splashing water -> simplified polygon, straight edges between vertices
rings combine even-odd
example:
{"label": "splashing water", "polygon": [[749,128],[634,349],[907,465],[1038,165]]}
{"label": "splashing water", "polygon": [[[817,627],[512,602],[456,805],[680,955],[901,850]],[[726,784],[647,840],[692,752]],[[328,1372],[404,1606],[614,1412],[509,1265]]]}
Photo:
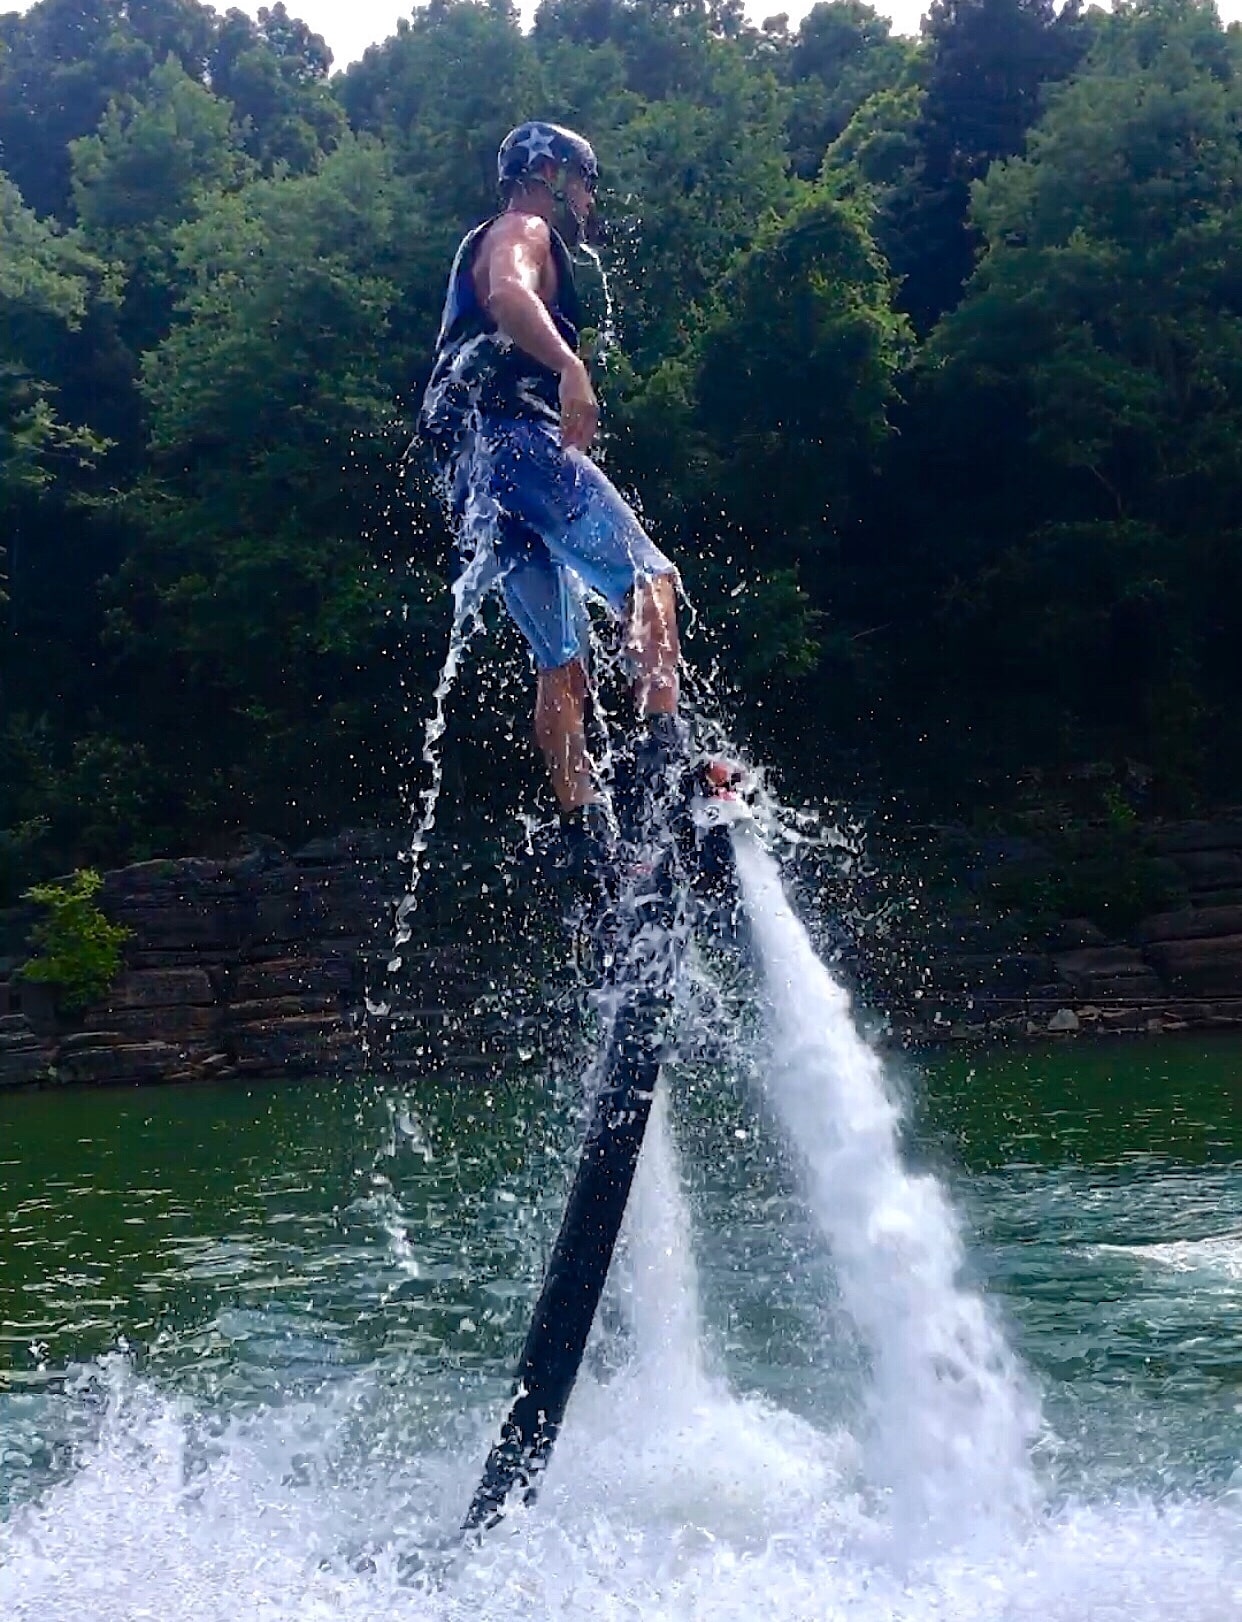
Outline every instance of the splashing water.
{"label": "splashing water", "polygon": [[612,352],[620,342],[617,326],[615,300],[610,279],[596,248],[583,241],[578,248],[590,262],[599,276],[604,302],[603,321],[599,330],[592,360],[601,369],[606,369]]}
{"label": "splashing water", "polygon": [[963,1248],[955,1217],[935,1177],[905,1171],[898,1147],[899,1110],[888,1092],[880,1059],[857,1032],[847,996],[817,957],[805,929],[787,902],[776,863],[749,830],[738,830],[734,839],[735,857],[750,927],[760,957],[773,1030],[769,1088],[777,1113],[805,1166],[814,1213],[829,1242],[844,1301],[866,1342],[872,1359],[874,1428],[868,1474],[891,1492],[895,1519],[908,1539],[923,1525],[936,1531],[1022,1514],[1034,1505],[1034,1484],[1027,1460],[1039,1414],[1004,1338],[981,1298],[962,1283]]}
{"label": "splashing water", "polygon": [[[849,1006],[786,901],[776,866],[753,837],[739,836],[735,849],[771,1020],[770,1051],[753,1063],[804,1169],[810,1206],[828,1244],[842,1298],[870,1353],[868,1426],[807,1422],[762,1397],[733,1392],[704,1347],[689,1218],[662,1088],[653,1111],[609,1298],[628,1324],[628,1358],[583,1375],[537,1508],[514,1515],[439,1584],[402,1574],[402,1555],[444,1547],[466,1505],[503,1399],[485,1400],[449,1351],[439,1371],[407,1362],[396,1338],[365,1365],[337,1371],[307,1398],[282,1389],[279,1363],[260,1406],[230,1405],[226,1371],[214,1402],[201,1404],[112,1358],[65,1382],[64,1399],[83,1414],[71,1469],[0,1522],[0,1615],[15,1622],[164,1622],[316,1622],[466,1622],[602,1617],[660,1622],[750,1622],[758,1608],[797,1622],[1235,1622],[1242,1610],[1242,1485],[1215,1498],[1073,1502],[1041,1511],[1028,1451],[1039,1414],[1015,1359],[982,1300],[964,1284],[961,1234],[940,1184],[902,1166],[899,1115],[878,1059],[854,1029]],[[495,575],[490,514],[477,504],[466,516],[473,549],[453,591],[453,626],[420,756],[430,775],[411,812],[410,881],[397,910],[396,952],[410,940],[423,852],[435,824],[448,703]],[[364,1316],[394,1313],[453,1265],[478,1269],[465,1252],[451,1265],[404,1212],[398,1175],[373,1176],[355,1215],[375,1240],[349,1260],[349,1272],[379,1271]],[[393,1112],[381,1158],[410,1157],[430,1176],[435,1159],[415,1120]],[[307,1313],[315,1268],[333,1248],[308,1247]]]}
{"label": "splashing water", "polygon": [[[885,1450],[829,1409],[812,1424],[768,1399],[732,1390],[702,1342],[689,1217],[662,1100],[654,1114],[635,1189],[617,1292],[632,1355],[609,1377],[586,1371],[535,1511],[515,1515],[440,1581],[402,1571],[401,1555],[440,1548],[452,1536],[504,1399],[499,1368],[485,1392],[453,1351],[411,1363],[402,1339],[423,1325],[424,1288],[447,1268],[486,1271],[478,1237],[439,1157],[428,1159],[404,1101],[380,1134],[392,1185],[354,1214],[369,1240],[345,1253],[331,1227],[302,1230],[301,1285],[273,1278],[288,1303],[260,1402],[240,1401],[236,1374],[220,1356],[223,1322],[204,1341],[219,1371],[197,1397],[113,1357],[67,1380],[53,1401],[78,1415],[59,1478],[16,1502],[0,1524],[0,1615],[8,1622],[242,1622],[512,1622],[609,1617],[658,1622],[750,1622],[758,1610],[795,1622],[1233,1622],[1242,1599],[1242,1485],[1209,1492],[1186,1485],[1157,1499],[1108,1479],[1084,1483],[1084,1497],[1009,1520],[1006,1537],[972,1538],[981,1462],[967,1449],[947,1482],[966,1512],[915,1552],[894,1545],[906,1512],[871,1477]],[[752,871],[747,880],[774,1009],[772,1097],[821,1176],[834,1135],[810,1103],[794,1117],[799,1072],[851,1110],[857,1166],[836,1142],[836,1166],[863,1206],[847,1212],[842,1194],[811,1183],[816,1214],[845,1243],[885,1206],[911,1198],[891,1145],[893,1116],[866,1099],[883,1081],[857,1053],[841,995],[823,986],[778,892],[763,890]],[[986,1395],[974,1420],[955,1405],[960,1383],[893,1393],[893,1367],[924,1368],[916,1307],[987,1338],[953,1275],[952,1219],[924,1188],[934,1243],[904,1251],[928,1276],[903,1287],[883,1231],[874,1258],[835,1256],[852,1312],[875,1335],[876,1392],[918,1439],[922,1400],[945,1433],[1006,1439],[1008,1403]],[[358,1314],[373,1321],[383,1300],[391,1337],[309,1386],[284,1385],[280,1348],[294,1332],[318,1340],[324,1323],[300,1312],[327,1288],[329,1266],[362,1283]],[[411,1191],[440,1170],[432,1201],[454,1238],[411,1217]],[[0,1413],[0,1456],[7,1471],[21,1442],[21,1400],[16,1427]],[[772,1224],[766,1203],[748,1196],[744,1216],[755,1232]],[[777,967],[799,974],[797,1010],[781,999]],[[523,1193],[533,1202],[549,1168],[540,1161]],[[825,1081],[828,1048],[845,1074]],[[999,1488],[1011,1502],[1022,1465]],[[779,1362],[781,1334],[765,1357]],[[357,1143],[365,1164],[376,1143]]]}
{"label": "splashing water", "polygon": [[[425,726],[420,758],[428,779],[411,804],[409,849],[402,854],[408,868],[405,892],[396,906],[392,952],[386,968],[391,977],[403,968],[402,950],[411,940],[424,857],[435,824],[443,780],[441,744],[447,729],[448,704],[472,639],[483,626],[482,609],[487,595],[500,584],[503,573],[494,549],[501,512],[489,490],[489,443],[480,404],[480,388],[475,372],[481,354],[490,348],[507,349],[514,341],[501,332],[483,332],[461,346],[446,374],[431,386],[424,410],[434,420],[439,401],[455,394],[467,396],[467,464],[452,475],[466,489],[465,507],[456,520],[458,550],[465,562],[452,588],[453,616],[447,651],[432,694],[431,712]],[[633,682],[624,647],[602,645],[588,617],[590,707],[598,743],[594,767],[597,778],[606,787],[612,780],[615,758],[614,723],[600,678],[621,676],[623,686]],[[598,274],[605,308],[592,359],[602,371],[619,343],[616,301],[610,277],[596,248],[584,242],[579,247]],[[677,582],[687,619],[682,638],[692,636],[696,620],[695,610]],[[381,1018],[391,1012],[391,1000],[368,999],[368,1012]],[[527,399],[533,416],[547,418],[547,403],[533,394]],[[603,459],[604,442],[602,434],[593,453]]]}
{"label": "splashing water", "polygon": [[661,1087],[656,1094],[622,1235],[623,1268],[629,1275],[630,1314],[634,1333],[634,1356],[643,1385],[653,1400],[663,1398],[675,1405],[693,1400],[701,1391],[705,1375],[701,1349],[697,1277],[689,1240],[690,1220],[670,1129],[667,1087]]}
{"label": "splashing water", "polygon": [[488,453],[483,435],[472,434],[472,466],[467,504],[461,519],[459,549],[466,561],[452,586],[453,614],[448,647],[432,696],[432,710],[425,726],[421,757],[430,777],[418,796],[406,859],[410,870],[405,893],[396,907],[393,957],[387,967],[392,974],[401,968],[400,950],[412,938],[412,916],[417,906],[422,857],[435,824],[443,774],[440,744],[447,728],[447,706],[470,642],[481,626],[483,602],[498,577],[493,540],[498,513],[494,500],[487,494],[486,470],[481,464]]}
{"label": "splashing water", "polygon": [[[452,587],[453,615],[448,647],[433,693],[431,714],[426,722],[421,757],[429,777],[412,807],[409,848],[405,855],[409,870],[405,893],[397,905],[390,975],[402,968],[401,949],[410,942],[424,855],[434,826],[443,779],[440,745],[447,728],[447,706],[471,641],[482,625],[482,606],[489,592],[498,585],[501,575],[494,544],[500,512],[494,498],[488,495],[487,439],[479,413],[477,384],[470,384],[469,465],[465,471],[466,505],[457,523],[459,552],[466,561]],[[512,342],[502,334],[484,333],[464,346],[439,386],[440,394],[463,386],[479,351],[491,345],[506,347]],[[606,314],[598,339],[596,358],[602,367],[618,341],[614,298],[608,275],[595,249],[583,246],[601,278]],[[592,682],[596,712],[605,725],[605,751],[612,749],[598,683]],[[531,400],[537,414],[547,410],[539,400]],[[592,669],[598,662],[599,649],[593,646]]]}

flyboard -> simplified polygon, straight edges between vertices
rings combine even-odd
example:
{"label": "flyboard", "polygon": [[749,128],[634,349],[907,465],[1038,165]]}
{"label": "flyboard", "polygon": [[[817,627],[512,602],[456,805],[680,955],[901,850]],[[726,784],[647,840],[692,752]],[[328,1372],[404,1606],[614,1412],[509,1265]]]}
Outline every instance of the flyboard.
{"label": "flyboard", "polygon": [[[625,1212],[665,1053],[665,1029],[672,1006],[686,934],[680,918],[679,861],[673,838],[667,835],[648,848],[641,877],[631,883],[620,905],[604,1003],[612,1009],[600,1082],[573,1184],[516,1371],[514,1397],[462,1526],[467,1533],[496,1525],[515,1496],[528,1505],[537,1495],[539,1474],[547,1464],[575,1384]],[[702,836],[751,817],[746,802],[708,768],[705,789],[691,804],[692,821]]]}

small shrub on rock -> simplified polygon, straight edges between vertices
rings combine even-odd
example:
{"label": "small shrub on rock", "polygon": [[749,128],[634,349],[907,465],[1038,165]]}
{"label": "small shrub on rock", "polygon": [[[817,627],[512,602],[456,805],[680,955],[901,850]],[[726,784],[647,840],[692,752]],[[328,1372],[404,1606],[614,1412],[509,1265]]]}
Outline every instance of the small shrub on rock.
{"label": "small shrub on rock", "polygon": [[93,869],[82,869],[65,882],[36,885],[25,892],[24,898],[46,908],[48,915],[33,927],[30,939],[35,955],[18,971],[24,980],[53,984],[57,990],[57,1003],[66,1012],[75,1013],[104,998],[122,968],[121,948],[131,931],[109,921],[94,900],[103,883],[101,875]]}

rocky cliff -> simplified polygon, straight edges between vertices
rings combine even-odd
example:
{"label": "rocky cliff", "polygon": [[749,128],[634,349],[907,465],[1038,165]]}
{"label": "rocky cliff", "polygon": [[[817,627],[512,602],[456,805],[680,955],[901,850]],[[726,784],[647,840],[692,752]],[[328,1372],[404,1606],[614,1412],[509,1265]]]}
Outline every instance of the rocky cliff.
{"label": "rocky cliff", "polygon": [[[291,854],[270,843],[230,860],[186,859],[141,863],[107,874],[99,905],[129,931],[123,971],[106,1001],[71,1021],[57,1015],[49,989],[15,977],[34,913],[24,908],[0,917],[0,1030],[0,1083],[124,1083],[387,1067],[489,1073],[536,1048],[547,1024],[543,969],[549,946],[535,913],[497,894],[494,870],[459,861],[450,875],[457,912],[438,917],[433,906],[420,909],[418,947],[406,953],[397,1008],[364,1018],[367,991],[387,999],[393,902],[404,886],[393,833],[364,832],[316,841]],[[1056,878],[1055,854],[1027,838],[976,840],[959,830],[939,830],[906,862],[897,886],[938,896],[880,943],[858,927],[843,964],[876,1006],[889,1011],[896,1036],[918,1043],[988,1035],[1200,1029],[1242,1025],[1242,816],[1139,829],[1110,878],[1135,916],[1122,927],[1107,924],[1117,897],[1105,895],[1094,916],[1059,916],[1053,902],[1082,895]],[[1134,873],[1144,873],[1163,904],[1143,913],[1132,894]],[[495,941],[520,942],[498,985]]]}
{"label": "rocky cliff", "polygon": [[[1065,866],[1047,846],[1028,839],[971,840],[942,834],[939,857],[948,849],[959,880],[943,906],[931,906],[921,926],[924,973],[904,1003],[906,1033],[932,1039],[987,1032],[1029,1035],[1090,1029],[1122,1032],[1220,1028],[1242,1025],[1242,815],[1128,830],[1122,850],[1109,850],[1107,839],[1084,843],[1088,854]],[[1092,906],[1092,916],[1072,909],[1075,902]]]}
{"label": "rocky cliff", "polygon": [[384,1064],[400,1067],[451,1063],[456,1069],[489,1068],[518,1044],[531,1020],[519,996],[533,965],[529,938],[522,959],[528,976],[503,1008],[479,951],[460,921],[423,920],[418,946],[404,953],[400,1006],[391,1019],[363,1020],[368,985],[381,986],[390,952],[392,904],[404,892],[395,834],[366,832],[315,841],[292,854],[269,842],[234,860],[183,859],[142,863],[108,873],[98,902],[108,918],[128,928],[124,969],[105,1001],[70,1021],[57,1014],[50,988],[15,977],[34,912],[19,908],[0,922],[0,1027],[0,1085],[39,1082],[116,1083],[352,1070],[381,1062],[372,1045],[382,1040]]}

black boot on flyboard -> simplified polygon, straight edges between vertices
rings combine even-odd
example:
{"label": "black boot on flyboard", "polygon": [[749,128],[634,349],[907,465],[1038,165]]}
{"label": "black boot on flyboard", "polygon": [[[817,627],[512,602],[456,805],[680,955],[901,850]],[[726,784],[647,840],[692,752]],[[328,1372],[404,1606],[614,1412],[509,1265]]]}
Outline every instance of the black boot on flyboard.
{"label": "black boot on flyboard", "polygon": [[619,766],[616,794],[620,824],[630,831],[629,845],[634,863],[651,862],[651,851],[667,845],[671,855],[665,877],[683,890],[693,932],[716,940],[733,935],[739,899],[729,829],[733,823],[750,818],[754,785],[740,762],[694,748],[687,725],[676,715],[650,715],[630,757]]}
{"label": "black boot on flyboard", "polygon": [[615,1248],[658,1080],[686,935],[686,850],[703,846],[725,823],[705,813],[717,797],[734,792],[734,777],[695,772],[687,729],[675,716],[652,717],[634,749],[631,785],[618,799],[620,823],[614,897],[606,906],[603,1003],[609,1021],[592,1114],[576,1174],[516,1372],[514,1399],[465,1518],[463,1531],[478,1531],[496,1525],[514,1500],[531,1504],[565,1415]]}
{"label": "black boot on flyboard", "polygon": [[555,832],[541,840],[534,872],[554,898],[586,980],[598,983],[609,959],[619,920],[618,902],[636,878],[653,869],[653,851],[671,842],[674,860],[665,870],[664,881],[682,885],[690,901],[694,931],[708,938],[729,941],[735,934],[738,899],[728,826],[739,815],[748,814],[749,781],[739,763],[694,750],[686,724],[673,714],[649,716],[634,746],[618,749],[610,796],[561,814]]}

